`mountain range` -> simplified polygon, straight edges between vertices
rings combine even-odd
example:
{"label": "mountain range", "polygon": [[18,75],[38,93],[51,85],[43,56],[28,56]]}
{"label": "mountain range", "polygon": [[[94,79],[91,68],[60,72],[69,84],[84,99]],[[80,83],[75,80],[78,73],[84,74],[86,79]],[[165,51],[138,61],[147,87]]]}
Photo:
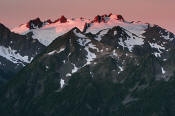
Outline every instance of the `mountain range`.
{"label": "mountain range", "polygon": [[0,61],[1,69],[0,78],[1,82],[0,93],[0,114],[3,116],[75,116],[173,116],[175,113],[175,67],[175,35],[160,26],[148,23],[144,23],[139,21],[127,21],[120,15],[108,14],[110,15],[98,15],[92,20],[84,18],[68,19],[63,16],[54,21],[48,20],[43,22],[38,18],[31,20],[27,23],[10,30],[1,24],[0,27]]}

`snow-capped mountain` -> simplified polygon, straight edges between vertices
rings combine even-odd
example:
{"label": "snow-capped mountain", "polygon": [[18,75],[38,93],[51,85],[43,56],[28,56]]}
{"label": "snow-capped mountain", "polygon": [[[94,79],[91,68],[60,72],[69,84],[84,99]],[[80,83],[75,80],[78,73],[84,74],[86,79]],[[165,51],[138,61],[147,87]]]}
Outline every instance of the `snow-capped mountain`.
{"label": "snow-capped mountain", "polygon": [[13,32],[24,35],[27,33],[32,32],[33,34],[33,36],[31,36],[35,39],[38,39],[42,44],[47,46],[56,38],[66,33],[72,29],[72,28],[76,27],[82,31],[82,32],[95,34],[104,29],[110,29],[114,27],[115,26],[120,26],[131,32],[135,33],[136,35],[141,36],[146,28],[151,25],[149,24],[138,22],[129,22],[125,21],[123,17],[120,15],[114,15],[110,14],[108,15],[104,15],[100,16],[98,15],[92,20],[84,18],[67,19],[63,16],[55,21],[53,22],[49,20],[43,22],[38,18],[35,19],[30,21],[26,24],[21,25],[11,30]]}
{"label": "snow-capped mountain", "polygon": [[[136,22],[129,22],[120,15],[109,15],[96,16],[93,20],[83,18],[77,19],[67,19],[63,16],[55,21],[48,20],[43,22],[38,18],[30,21],[26,24],[11,30],[22,35],[14,34],[22,39],[16,39],[12,43],[19,41],[26,41],[15,45],[16,47],[11,46],[0,47],[4,52],[0,54],[5,59],[14,63],[20,59],[20,62],[26,62],[26,64],[31,61],[26,59],[36,57],[17,74],[13,79],[0,89],[0,114],[6,116],[73,116],[160,116],[170,116],[175,114],[175,90],[174,92],[175,84],[175,35],[157,25],[153,25],[148,23]],[[37,49],[34,49],[32,53],[29,47],[41,48],[40,54],[35,57]],[[25,49],[21,46],[24,44],[24,46],[31,45]],[[37,44],[35,47],[33,43],[34,39]],[[7,43],[11,45],[10,39]],[[4,37],[9,39],[9,35]],[[22,51],[17,54],[16,51]],[[34,55],[28,55],[29,52]],[[12,55],[14,59],[10,59]],[[6,32],[0,31],[4,34]],[[8,50],[3,47],[9,48]],[[19,50],[17,48],[23,48]]]}
{"label": "snow-capped mountain", "polygon": [[45,47],[45,46],[39,43],[38,40],[33,39],[29,36],[31,35],[19,35],[12,32],[2,24],[0,24],[0,84],[8,80],[24,67],[27,64],[31,62],[33,58],[41,52]]}
{"label": "snow-capped mountain", "polygon": [[[21,33],[25,34],[30,32],[31,36],[35,38],[48,47],[22,70],[4,87],[0,91],[0,112],[2,115],[9,116],[15,115],[20,116],[33,116],[37,115],[48,116],[134,116],[163,116],[174,115],[175,102],[174,99],[175,93],[174,89],[175,85],[175,60],[175,38],[174,34],[156,25],[146,24],[138,22],[128,22],[120,15],[106,15],[94,17],[94,20],[79,19],[72,19],[70,20],[63,17],[54,22],[50,21],[42,23],[40,19],[32,20],[26,26],[17,28],[13,31],[25,27],[27,29]],[[77,26],[72,29],[72,24],[77,24]],[[57,37],[54,39],[51,37]]]}

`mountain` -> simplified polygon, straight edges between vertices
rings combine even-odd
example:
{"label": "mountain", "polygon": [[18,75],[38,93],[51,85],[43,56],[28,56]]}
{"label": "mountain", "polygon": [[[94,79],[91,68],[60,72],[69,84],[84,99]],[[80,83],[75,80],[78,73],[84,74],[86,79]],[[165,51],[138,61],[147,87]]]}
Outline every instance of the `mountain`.
{"label": "mountain", "polygon": [[99,32],[100,30],[107,29],[111,28],[115,26],[120,26],[130,31],[139,35],[141,35],[144,31],[150,24],[151,27],[151,24],[144,23],[140,22],[129,22],[125,21],[123,17],[120,15],[114,15],[111,14],[107,15],[98,15],[93,19],[92,20],[84,18],[77,18],[67,19],[66,17],[62,16],[56,20],[54,21],[49,20],[45,21],[42,21],[38,18],[31,20],[28,23],[24,24],[23,24],[18,27],[13,28],[11,31],[20,34],[25,35],[30,32],[30,33],[34,34],[31,36],[35,39],[38,39],[39,42],[46,46],[47,46],[56,38],[68,32],[73,28],[76,27],[85,33],[90,33],[95,34]]}
{"label": "mountain", "polygon": [[[0,114],[4,116],[77,116],[158,116],[173,116],[175,113],[175,89],[175,60],[175,35],[167,30],[162,28],[157,25],[146,24],[138,22],[128,22],[120,15],[105,15],[103,16],[97,16],[94,20],[86,24],[85,28],[81,29],[78,26],[58,36],[61,32],[56,34],[58,37],[52,41],[52,39],[47,40],[51,42],[43,52],[34,58],[32,62],[26,66],[12,79],[0,89]],[[26,32],[32,32],[34,37],[37,31],[42,35],[45,31],[45,29],[50,31],[54,28],[48,27],[56,24],[53,23],[40,26],[35,25],[36,29],[30,29]],[[68,25],[68,20],[61,18],[64,21],[60,23],[60,19],[57,20],[61,30],[65,29],[60,25]],[[38,38],[37,38],[40,42],[42,41]],[[68,30],[67,26],[64,27]],[[58,27],[54,27],[56,30]]]}
{"label": "mountain", "polygon": [[0,85],[4,83],[12,77],[24,67],[25,65],[30,63],[34,57],[40,53],[41,51],[45,49],[45,46],[38,42],[38,40],[34,39],[29,35],[31,34],[25,35],[20,35],[12,32],[6,27],[2,24],[0,24]]}

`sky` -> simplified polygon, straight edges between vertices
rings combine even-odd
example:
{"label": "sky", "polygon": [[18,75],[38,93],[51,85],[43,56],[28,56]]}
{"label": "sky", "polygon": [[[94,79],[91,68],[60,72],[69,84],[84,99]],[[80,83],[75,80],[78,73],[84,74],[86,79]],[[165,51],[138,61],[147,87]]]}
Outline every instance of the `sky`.
{"label": "sky", "polygon": [[124,20],[133,21],[139,21],[148,22],[153,24],[157,24],[165,28],[174,33],[175,33],[175,0],[0,0],[0,22],[6,25],[7,27],[12,28],[21,24],[23,24],[34,18],[39,17],[43,20],[51,19],[54,20],[58,18],[62,15],[64,15],[69,18],[76,18],[81,17],[92,18],[97,15],[107,14],[111,13],[116,14],[120,14],[126,19]]}

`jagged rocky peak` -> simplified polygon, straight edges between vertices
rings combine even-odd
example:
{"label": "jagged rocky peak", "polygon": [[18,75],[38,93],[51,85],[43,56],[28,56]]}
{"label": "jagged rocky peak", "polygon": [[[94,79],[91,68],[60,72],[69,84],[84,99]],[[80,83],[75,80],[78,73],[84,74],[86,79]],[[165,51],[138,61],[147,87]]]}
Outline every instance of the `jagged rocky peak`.
{"label": "jagged rocky peak", "polygon": [[[30,23],[30,28],[27,28],[26,24],[23,25],[19,27],[17,27],[11,30],[13,32],[20,34],[25,35],[30,32],[34,33],[33,34],[32,37],[39,40],[39,42],[46,46],[47,46],[56,38],[68,32],[73,28],[75,27],[79,28],[82,32],[87,33],[96,34],[101,31],[104,32],[97,38],[101,38],[102,34],[103,36],[107,30],[112,28],[116,26],[120,26],[126,30],[128,32],[130,32],[140,37],[144,34],[147,28],[151,28],[153,25],[148,23],[140,22],[129,22],[126,20],[125,20],[123,16],[119,14],[115,14],[109,13],[111,14],[98,15],[94,18],[91,20],[92,19],[80,18],[69,18],[69,19],[64,16],[62,16],[56,20],[54,21],[48,20],[43,22],[39,19],[31,20],[29,24],[28,22],[28,27]],[[43,29],[38,29],[41,25],[42,26],[41,28]],[[37,28],[37,29],[32,29],[34,28]],[[170,36],[172,37],[172,33]],[[165,35],[164,33],[165,37],[167,34]],[[31,27],[31,31],[30,29]]]}
{"label": "jagged rocky peak", "polygon": [[90,27],[90,23],[85,23],[84,26],[83,32],[87,32],[85,31]]}
{"label": "jagged rocky peak", "polygon": [[81,22],[82,21],[87,20],[83,17],[80,17]]}
{"label": "jagged rocky peak", "polygon": [[54,23],[61,21],[59,22],[61,23],[66,23],[67,22],[67,18],[63,15],[61,17],[54,21]]}
{"label": "jagged rocky peak", "polygon": [[125,21],[122,15],[118,14],[120,15],[113,15],[112,13],[108,15],[110,16],[109,17],[113,19],[119,20],[124,22]]}
{"label": "jagged rocky peak", "polygon": [[[54,21],[48,20],[43,22],[38,18],[31,20],[26,24],[22,25],[18,27],[13,28],[12,31],[16,33],[24,35],[30,31],[35,31],[29,29],[34,29],[38,28],[45,27],[46,30],[43,30],[46,32],[51,31],[51,28],[49,27],[52,27],[56,28],[57,32],[63,31],[66,30],[66,32],[67,32],[74,27],[78,27],[81,31],[86,30],[86,29],[94,24],[95,27],[95,29],[98,24],[98,27],[108,27],[113,25],[114,26],[118,23],[116,22],[121,22],[125,23],[124,20],[124,18],[120,15],[113,15],[111,12],[108,16],[107,14],[101,15],[97,15],[93,20],[80,17],[82,18],[77,18],[67,19],[63,14],[61,17]],[[49,28],[50,29],[46,29],[48,26]],[[54,29],[52,30],[54,31],[56,30]],[[47,37],[46,35],[45,37]],[[105,23],[107,24],[104,24]]]}
{"label": "jagged rocky peak", "polygon": [[106,22],[107,20],[108,17],[109,19],[109,15],[105,14],[103,15],[97,15],[92,22],[93,23],[94,22],[98,22],[98,23],[102,22]]}
{"label": "jagged rocky peak", "polygon": [[45,23],[52,24],[53,23],[51,19],[49,19],[45,21]]}
{"label": "jagged rocky peak", "polygon": [[103,20],[102,16],[98,15],[94,18],[93,22],[98,22],[99,23]]}
{"label": "jagged rocky peak", "polygon": [[65,16],[61,16],[60,21],[62,23],[66,23],[67,22],[67,18]]}
{"label": "jagged rocky peak", "polygon": [[70,31],[76,32],[75,31],[78,33],[82,33],[80,29],[76,27],[72,28]]}
{"label": "jagged rocky peak", "polygon": [[117,19],[123,21],[124,21],[124,19],[122,15],[117,15]]}
{"label": "jagged rocky peak", "polygon": [[31,20],[27,23],[27,27],[31,29],[41,28],[43,26],[43,22],[39,19],[41,18],[38,18]]}
{"label": "jagged rocky peak", "polygon": [[124,19],[122,15],[113,15],[111,12],[108,16],[107,14],[101,15],[97,15],[91,23],[98,22],[98,23],[102,22],[106,22],[110,19],[108,18],[115,19],[121,21],[125,22],[124,21]]}

